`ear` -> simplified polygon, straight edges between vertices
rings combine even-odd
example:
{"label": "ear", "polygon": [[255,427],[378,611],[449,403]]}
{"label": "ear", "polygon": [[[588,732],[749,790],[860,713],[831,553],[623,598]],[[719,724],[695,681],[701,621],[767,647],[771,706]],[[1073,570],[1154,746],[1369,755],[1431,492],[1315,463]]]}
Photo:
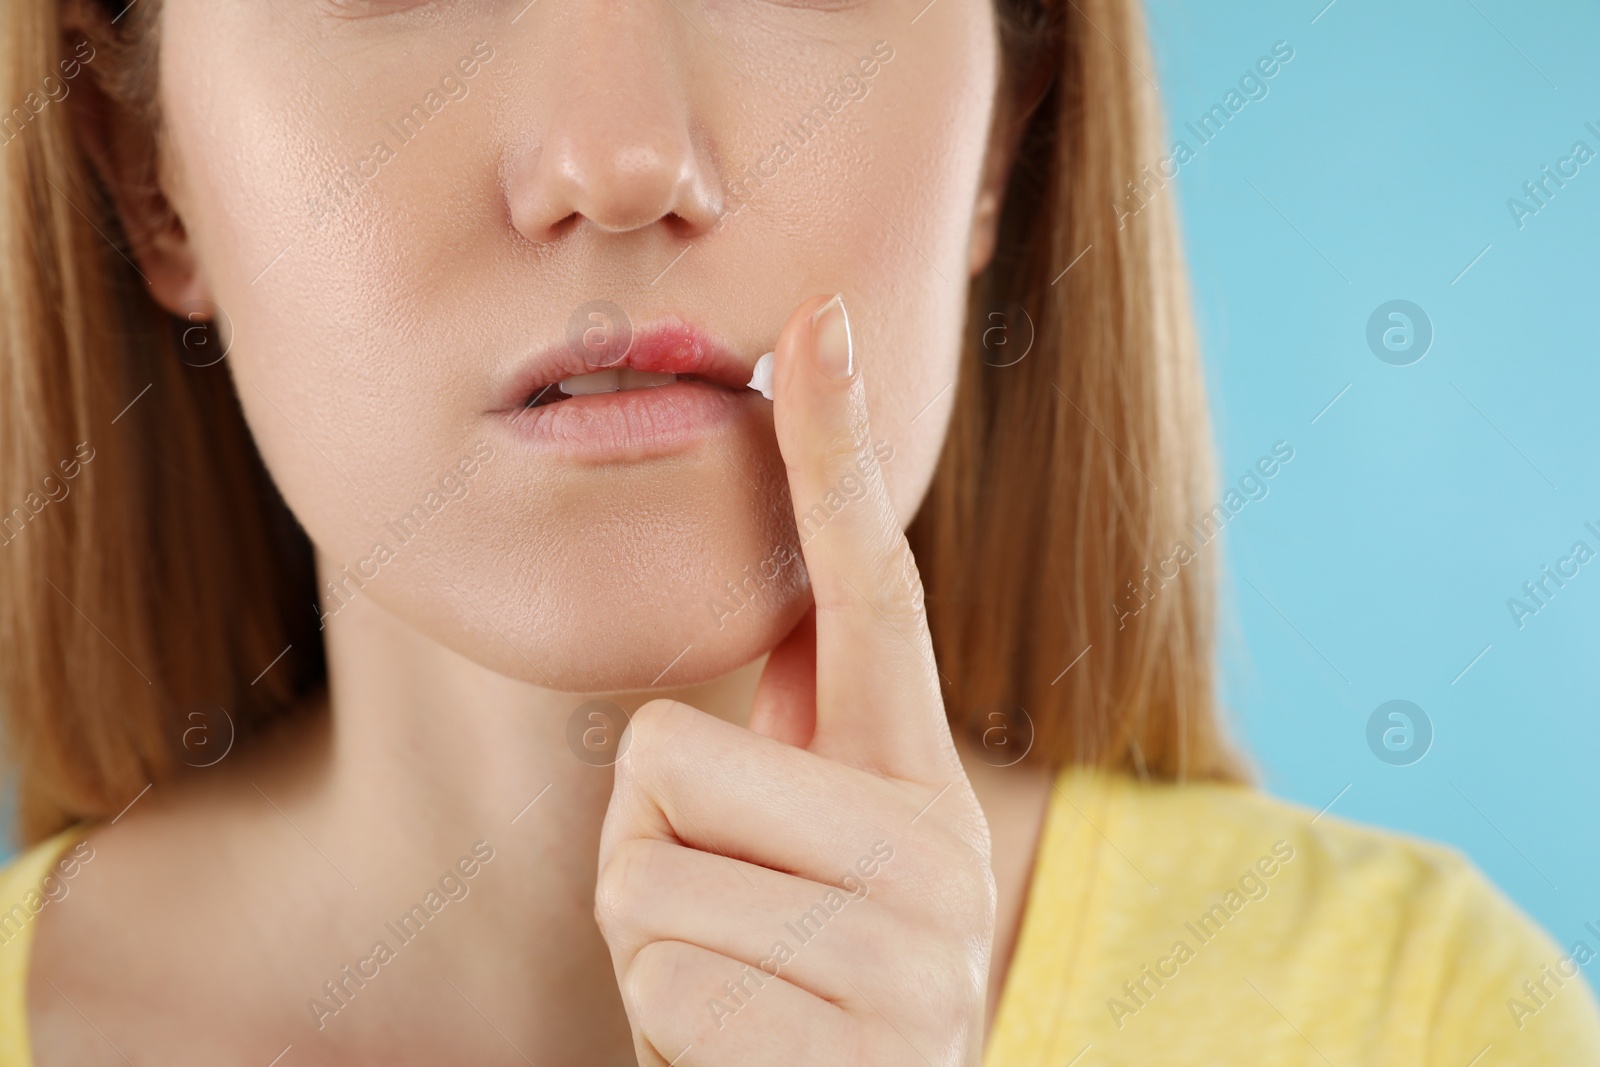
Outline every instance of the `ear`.
{"label": "ear", "polygon": [[129,246],[128,254],[137,264],[152,297],[171,313],[198,300],[209,303],[210,293],[182,222],[163,188],[164,167],[151,120],[153,101],[137,100],[137,79],[129,77],[129,68],[140,63],[143,45],[125,38],[142,30],[132,25],[112,26],[105,7],[91,0],[70,0],[61,6],[62,30],[67,60],[80,68],[67,101],[79,145],[107,193]]}
{"label": "ear", "polygon": [[972,223],[969,250],[969,276],[976,276],[987,267],[995,252],[1005,192],[1020,143],[1038,106],[1053,83],[1053,67],[1036,61],[1020,87],[1003,90],[992,125]]}

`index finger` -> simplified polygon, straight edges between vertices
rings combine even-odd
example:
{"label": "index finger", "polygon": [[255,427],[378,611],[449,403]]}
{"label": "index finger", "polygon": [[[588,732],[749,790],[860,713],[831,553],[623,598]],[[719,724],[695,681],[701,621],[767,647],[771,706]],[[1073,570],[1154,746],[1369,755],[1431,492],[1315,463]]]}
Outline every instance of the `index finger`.
{"label": "index finger", "polygon": [[916,565],[888,493],[881,468],[882,456],[871,436],[863,378],[842,296],[809,299],[793,314],[780,335],[774,354],[774,419],[816,607],[816,725],[810,748],[821,755],[895,778],[932,783],[949,782],[952,766],[959,767],[945,715]]}

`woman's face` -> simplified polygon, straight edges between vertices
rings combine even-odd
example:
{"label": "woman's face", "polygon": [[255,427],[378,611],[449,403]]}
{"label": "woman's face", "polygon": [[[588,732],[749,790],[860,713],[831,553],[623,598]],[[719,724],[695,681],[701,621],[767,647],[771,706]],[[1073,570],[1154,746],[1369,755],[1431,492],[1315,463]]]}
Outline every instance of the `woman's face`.
{"label": "woman's face", "polygon": [[[908,522],[929,482],[947,422],[974,247],[999,70],[989,0],[793,0],[282,0],[261,4],[166,0],[160,30],[165,183],[193,254],[193,280],[164,298],[210,300],[230,326],[230,371],[268,468],[320,553],[324,612],[365,596],[434,639],[499,672],[570,691],[698,682],[736,668],[773,646],[805,610],[807,590],[770,403],[741,385],[794,306],[813,293],[843,292],[896,507]],[[563,400],[555,379],[626,367],[617,384],[644,385],[638,371],[697,369],[704,380]],[[850,505],[847,484],[822,508]]]}

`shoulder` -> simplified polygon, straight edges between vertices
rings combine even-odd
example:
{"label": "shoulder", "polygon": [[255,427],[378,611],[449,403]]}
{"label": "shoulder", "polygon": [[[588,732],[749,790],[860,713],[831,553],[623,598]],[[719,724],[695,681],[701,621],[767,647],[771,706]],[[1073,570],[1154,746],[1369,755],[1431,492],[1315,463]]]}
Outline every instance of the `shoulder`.
{"label": "shoulder", "polygon": [[[1336,1062],[1468,1063],[1494,1045],[1497,1063],[1600,1061],[1600,1019],[1590,987],[1600,935],[1562,949],[1458,852],[1441,845],[1344,821],[1239,786],[1140,782],[1127,777],[1068,770],[1060,774],[1038,857],[1038,906],[1072,921],[1025,918],[1024,937],[1039,936],[1033,982],[1073,988],[1079,1001],[1094,1004],[1082,1023],[1145,1055],[1192,1053],[1196,1034],[1214,1033],[1223,1060],[1244,1033],[1312,1046]],[[1067,944],[1074,958],[1067,972],[1047,962]]]}
{"label": "shoulder", "polygon": [[27,1067],[31,1062],[28,1047],[26,1004],[30,951],[36,921],[45,908],[66,898],[81,867],[94,859],[94,849],[83,837],[86,827],[76,825],[28,848],[0,869],[0,1067]]}

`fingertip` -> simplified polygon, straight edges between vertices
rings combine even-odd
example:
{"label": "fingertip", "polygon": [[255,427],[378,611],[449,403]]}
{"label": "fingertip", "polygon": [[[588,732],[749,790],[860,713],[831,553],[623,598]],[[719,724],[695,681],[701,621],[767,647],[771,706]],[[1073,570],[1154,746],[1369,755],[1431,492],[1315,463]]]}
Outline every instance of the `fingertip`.
{"label": "fingertip", "polygon": [[852,377],[855,367],[852,334],[847,310],[841,293],[835,293],[828,301],[814,311],[811,318],[812,334],[812,355],[818,370],[826,377],[838,380],[846,380]]}
{"label": "fingertip", "polygon": [[818,440],[837,442],[860,432],[866,405],[859,388],[862,376],[854,346],[853,325],[842,293],[814,295],[798,306],[781,331],[776,347],[773,389],[775,419],[780,445],[792,464],[815,450]]}
{"label": "fingertip", "polygon": [[842,299],[838,293],[815,294],[800,303],[794,310],[782,328],[774,348],[774,389],[781,393],[793,378],[795,372],[814,365],[813,345],[818,314],[833,301]]}

